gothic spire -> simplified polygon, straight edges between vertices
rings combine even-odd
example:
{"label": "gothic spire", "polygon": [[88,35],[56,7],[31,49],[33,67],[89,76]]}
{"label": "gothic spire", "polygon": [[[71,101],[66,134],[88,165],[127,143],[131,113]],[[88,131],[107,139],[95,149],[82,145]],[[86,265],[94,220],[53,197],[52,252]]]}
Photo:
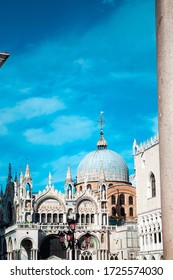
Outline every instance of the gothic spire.
{"label": "gothic spire", "polygon": [[69,163],[68,166],[66,176],[66,183],[71,183],[72,182],[72,178],[70,165]]}
{"label": "gothic spire", "polygon": [[9,163],[8,172],[8,180],[7,178],[8,182],[11,182],[12,178],[12,170],[11,163]]}
{"label": "gothic spire", "polygon": [[25,176],[26,178],[30,178],[31,177],[30,174],[30,168],[28,162],[26,166]]}

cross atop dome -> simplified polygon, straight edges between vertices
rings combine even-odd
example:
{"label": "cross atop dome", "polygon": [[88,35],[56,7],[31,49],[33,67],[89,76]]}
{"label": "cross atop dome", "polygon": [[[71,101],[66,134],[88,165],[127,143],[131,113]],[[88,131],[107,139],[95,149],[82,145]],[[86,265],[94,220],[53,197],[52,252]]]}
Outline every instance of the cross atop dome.
{"label": "cross atop dome", "polygon": [[100,138],[98,142],[97,141],[97,146],[99,150],[103,149],[107,149],[107,141],[105,140],[103,134],[104,136],[103,129],[103,125],[105,122],[103,118],[103,113],[101,110],[100,115],[100,120],[99,118],[98,122],[100,126]]}

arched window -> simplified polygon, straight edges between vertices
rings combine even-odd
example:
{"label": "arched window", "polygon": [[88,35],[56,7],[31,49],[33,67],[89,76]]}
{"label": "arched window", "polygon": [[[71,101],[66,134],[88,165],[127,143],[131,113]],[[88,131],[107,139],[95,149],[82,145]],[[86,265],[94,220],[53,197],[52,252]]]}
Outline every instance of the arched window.
{"label": "arched window", "polygon": [[94,214],[91,214],[91,223],[94,223],[95,219],[94,218]]}
{"label": "arched window", "polygon": [[112,195],[111,198],[111,203],[113,206],[116,202],[115,201],[115,195]]}
{"label": "arched window", "polygon": [[101,237],[101,243],[104,243],[104,234],[102,232]]}
{"label": "arched window", "polygon": [[63,223],[63,214],[59,214],[59,223]]}
{"label": "arched window", "polygon": [[125,216],[125,210],[122,206],[121,209],[121,216]]}
{"label": "arched window", "polygon": [[125,203],[125,198],[124,194],[120,194],[120,205],[124,205]]}
{"label": "arched window", "polygon": [[116,208],[114,207],[112,207],[112,216],[115,216],[116,214]]}
{"label": "arched window", "polygon": [[81,223],[84,224],[85,222],[85,215],[83,213],[81,216]]}
{"label": "arched window", "polygon": [[133,208],[131,206],[129,209],[129,216],[132,217],[133,217]]}
{"label": "arched window", "polygon": [[86,216],[86,223],[89,224],[90,222],[90,217],[88,213]]}
{"label": "arched window", "polygon": [[153,173],[151,173],[150,177],[151,189],[151,193],[152,197],[155,197],[156,195],[156,186],[155,177]]}
{"label": "arched window", "polygon": [[89,184],[87,185],[87,189],[93,190],[92,189],[92,188],[91,184]]}
{"label": "arched window", "polygon": [[133,205],[133,197],[131,196],[129,196],[129,205]]}

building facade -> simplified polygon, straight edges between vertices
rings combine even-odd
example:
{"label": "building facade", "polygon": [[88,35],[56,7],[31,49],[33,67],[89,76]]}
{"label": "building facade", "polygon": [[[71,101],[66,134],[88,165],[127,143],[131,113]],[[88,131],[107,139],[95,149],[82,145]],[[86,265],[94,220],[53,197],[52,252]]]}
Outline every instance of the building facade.
{"label": "building facade", "polygon": [[139,254],[139,259],[156,260],[163,259],[162,229],[161,208],[160,178],[159,157],[159,139],[158,135],[145,143],[138,145],[134,140],[133,149],[136,178],[137,205],[138,227],[140,249]]}
{"label": "building facade", "polygon": [[[65,194],[60,193],[53,184],[51,173],[48,177],[48,184],[42,192],[34,193],[32,179],[29,166],[27,163],[25,174],[20,173],[20,178],[15,177],[13,181],[11,164],[9,163],[8,180],[5,192],[0,194],[0,253],[1,259],[20,259],[24,260],[33,259],[65,259],[88,260],[101,260],[136,259],[139,249],[136,216],[136,189],[129,181],[128,168],[124,160],[120,155],[109,149],[101,127],[100,134],[100,138],[97,144],[97,149],[85,156],[79,164],[77,171],[76,182],[72,178],[70,167],[68,165],[65,181]],[[69,221],[75,221],[76,228],[72,233],[69,229]],[[73,240],[67,239],[69,232],[73,234]],[[66,237],[62,244],[61,240],[61,236]],[[91,239],[87,243],[87,235]]]}

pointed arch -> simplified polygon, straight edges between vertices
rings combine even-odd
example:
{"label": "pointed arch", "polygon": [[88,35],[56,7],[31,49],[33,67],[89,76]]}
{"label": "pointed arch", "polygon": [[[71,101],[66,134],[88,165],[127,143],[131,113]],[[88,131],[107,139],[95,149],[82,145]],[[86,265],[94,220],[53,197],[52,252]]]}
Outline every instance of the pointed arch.
{"label": "pointed arch", "polygon": [[150,175],[150,179],[151,191],[151,196],[154,197],[156,196],[156,181],[155,176],[152,172]]}

